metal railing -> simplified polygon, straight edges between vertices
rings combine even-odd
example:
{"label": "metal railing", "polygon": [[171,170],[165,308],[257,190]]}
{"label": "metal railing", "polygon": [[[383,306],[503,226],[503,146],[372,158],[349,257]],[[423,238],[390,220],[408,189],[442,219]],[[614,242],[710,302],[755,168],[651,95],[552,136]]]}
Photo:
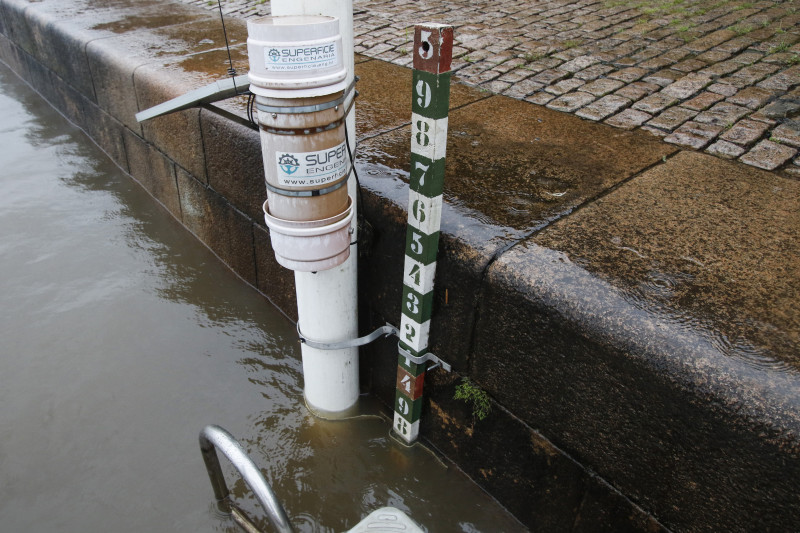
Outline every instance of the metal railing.
{"label": "metal railing", "polygon": [[271,523],[277,532],[284,533],[294,533],[285,511],[260,471],[244,451],[241,446],[229,432],[217,425],[209,425],[202,430],[199,437],[201,451],[207,469],[219,510],[226,514],[231,514],[236,522],[247,531],[255,533],[259,531],[244,513],[231,503],[228,490],[217,454],[219,449],[236,469],[264,508]]}

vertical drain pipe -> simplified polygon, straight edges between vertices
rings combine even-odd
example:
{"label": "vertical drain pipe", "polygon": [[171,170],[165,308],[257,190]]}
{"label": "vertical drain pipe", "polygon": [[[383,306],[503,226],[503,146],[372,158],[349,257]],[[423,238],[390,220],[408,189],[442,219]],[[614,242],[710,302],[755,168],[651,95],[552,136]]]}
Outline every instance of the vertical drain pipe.
{"label": "vertical drain pipe", "polygon": [[[322,267],[300,268],[288,261],[281,263],[295,271],[299,324],[303,336],[319,342],[337,342],[358,337],[357,311],[356,246],[349,243],[356,241],[356,194],[354,180],[347,180],[350,162],[346,156],[345,187],[316,196],[325,200],[315,216],[326,218],[323,227],[336,226],[334,240],[341,240],[341,225],[346,228],[347,251],[321,261],[326,262]],[[359,393],[358,347],[324,351],[302,343],[304,390],[308,406],[317,413],[333,415],[345,412],[356,404]],[[350,87],[353,81],[352,0],[327,0],[310,2],[285,0],[272,0],[272,17],[284,17],[304,15],[320,15],[338,18],[341,40],[338,52],[346,74],[341,82],[335,82],[334,99],[340,95],[339,89]],[[329,135],[320,150],[300,149],[296,152],[271,143],[280,143],[290,136],[280,137],[268,133],[262,125],[262,148],[269,190],[270,168],[274,168],[277,177],[285,176],[287,170],[296,175],[300,168],[295,169],[295,153],[319,155],[318,160],[340,161],[341,149],[344,144],[343,128],[336,127],[337,133]],[[273,188],[268,193],[267,211],[272,206],[285,208],[265,215],[268,225],[276,218],[284,220],[292,218],[302,226],[301,218],[290,214],[290,204],[299,204],[296,198],[286,198]],[[259,96],[258,83],[254,89],[254,65],[257,72],[261,61],[268,69],[271,49],[249,52],[251,64],[251,90]],[[328,116],[320,121],[345,119],[351,147],[355,147],[354,112],[345,117]],[[277,95],[268,88],[263,94],[262,104],[281,104],[280,99],[292,98],[292,90]],[[295,94],[300,97],[286,107],[300,107],[319,104],[327,98],[303,99],[301,90]],[[273,245],[288,236],[279,233],[281,228],[270,226]],[[353,94],[337,109],[329,108],[322,113],[343,113],[349,106]],[[259,110],[259,119],[269,124],[273,114]],[[297,251],[299,247],[287,242],[284,248],[288,252]],[[306,227],[294,227],[289,233],[303,233]],[[334,182],[322,184],[322,189],[339,184],[338,177]],[[259,19],[248,23],[248,32],[255,28]],[[280,252],[275,257],[281,262]],[[278,101],[268,100],[274,96]]]}

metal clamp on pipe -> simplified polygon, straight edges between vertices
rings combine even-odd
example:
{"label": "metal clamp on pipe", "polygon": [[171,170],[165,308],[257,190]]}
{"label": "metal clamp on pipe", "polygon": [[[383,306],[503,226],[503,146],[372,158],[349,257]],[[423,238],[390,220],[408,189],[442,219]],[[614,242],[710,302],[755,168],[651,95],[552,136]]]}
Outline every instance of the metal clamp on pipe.
{"label": "metal clamp on pipe", "polygon": [[406,358],[416,364],[423,364],[429,361],[436,363],[432,366],[427,368],[426,371],[429,371],[441,366],[441,368],[447,372],[453,371],[451,365],[442,360],[432,353],[428,352],[420,356],[415,356],[398,345],[398,351],[401,356]]}
{"label": "metal clamp on pipe", "polygon": [[362,346],[370,343],[381,337],[387,337],[391,335],[398,336],[399,332],[395,327],[389,324],[379,328],[367,335],[359,338],[335,342],[324,342],[312,340],[306,337],[301,333],[299,321],[297,324],[297,330],[300,342],[306,344],[311,347],[323,350],[335,350]]}

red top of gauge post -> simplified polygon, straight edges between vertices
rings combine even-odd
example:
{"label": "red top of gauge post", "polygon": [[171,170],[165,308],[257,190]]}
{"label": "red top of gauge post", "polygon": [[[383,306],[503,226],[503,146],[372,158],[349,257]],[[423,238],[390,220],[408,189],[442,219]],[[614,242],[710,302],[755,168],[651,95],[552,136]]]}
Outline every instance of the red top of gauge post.
{"label": "red top of gauge post", "polygon": [[415,28],[413,56],[413,68],[435,74],[440,74],[449,71],[451,67],[453,43],[453,27],[451,26],[433,23],[417,24]]}

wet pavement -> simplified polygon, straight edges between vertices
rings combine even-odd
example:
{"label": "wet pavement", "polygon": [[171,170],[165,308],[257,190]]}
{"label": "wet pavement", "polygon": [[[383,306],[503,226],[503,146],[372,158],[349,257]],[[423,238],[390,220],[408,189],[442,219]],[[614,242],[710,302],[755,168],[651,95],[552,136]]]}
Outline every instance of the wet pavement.
{"label": "wet pavement", "polygon": [[[800,3],[788,1],[681,0],[645,3],[633,0],[540,1],[533,3],[514,0],[492,1],[420,2],[387,0],[354,0],[355,52],[402,66],[409,66],[413,24],[429,20],[455,26],[454,73],[463,83],[627,130],[642,129],[674,145],[702,151],[760,168],[800,176],[800,123],[794,119],[800,112]],[[268,0],[222,0],[223,12],[231,17],[246,18],[270,14]],[[217,2],[205,0],[183,0],[208,9],[217,9]]]}

